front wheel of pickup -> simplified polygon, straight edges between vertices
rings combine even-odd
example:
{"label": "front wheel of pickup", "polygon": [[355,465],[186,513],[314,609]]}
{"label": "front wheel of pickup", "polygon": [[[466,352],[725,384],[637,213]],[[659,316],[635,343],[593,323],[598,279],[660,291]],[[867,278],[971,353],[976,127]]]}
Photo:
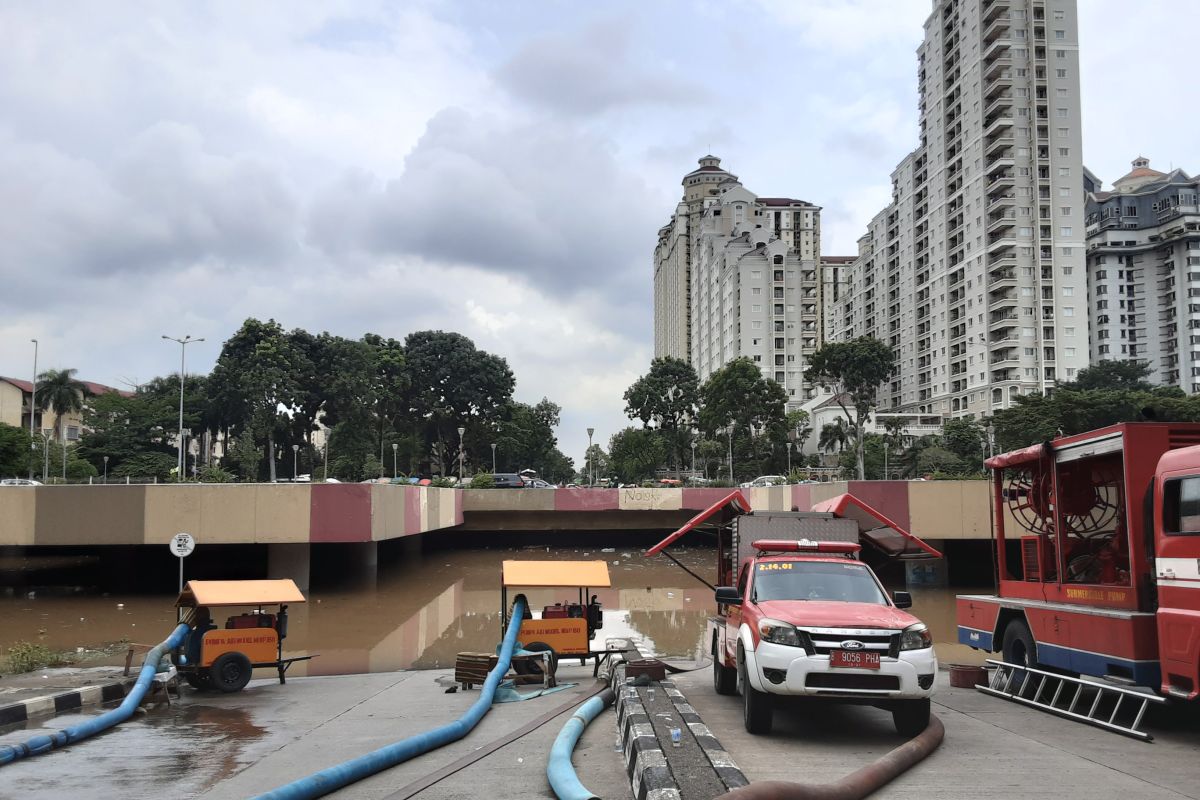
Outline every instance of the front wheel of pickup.
{"label": "front wheel of pickup", "polygon": [[758,735],[766,735],[771,733],[773,722],[773,711],[768,694],[755,690],[748,678],[746,660],[739,649],[738,681],[741,685],[743,701],[744,725],[747,732]]}

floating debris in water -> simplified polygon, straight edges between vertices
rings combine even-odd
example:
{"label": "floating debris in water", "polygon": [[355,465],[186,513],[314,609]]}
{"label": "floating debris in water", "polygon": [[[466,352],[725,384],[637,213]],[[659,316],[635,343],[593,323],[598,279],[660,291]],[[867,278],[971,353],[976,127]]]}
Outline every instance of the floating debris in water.
{"label": "floating debris in water", "polygon": [[609,553],[615,552],[615,548],[602,548],[600,552]]}

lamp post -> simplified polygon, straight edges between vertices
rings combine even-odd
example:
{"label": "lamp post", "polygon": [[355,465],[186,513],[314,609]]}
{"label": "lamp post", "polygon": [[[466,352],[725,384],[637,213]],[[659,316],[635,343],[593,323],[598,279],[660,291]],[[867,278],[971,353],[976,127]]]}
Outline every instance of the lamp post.
{"label": "lamp post", "polygon": [[[39,341],[35,338],[30,340],[34,345],[33,373],[31,386],[30,413],[30,426],[31,448],[33,444],[33,439],[35,427],[36,403],[37,363]],[[34,465],[31,457],[29,468],[29,479],[32,480],[34,476]]]}
{"label": "lamp post", "polygon": [[587,428],[588,440],[587,462],[588,468],[588,484],[590,488],[594,485],[594,472],[593,465],[592,440],[594,432],[594,427]]}
{"label": "lamp post", "polygon": [[458,477],[460,486],[463,482],[464,462],[464,443],[465,427],[460,426],[457,429],[460,439],[460,443],[458,457],[459,464]]}
{"label": "lamp post", "polygon": [[329,478],[329,435],[327,434],[324,439],[323,448],[324,465],[323,470],[323,479],[327,482]]}
{"label": "lamp post", "polygon": [[42,450],[43,454],[43,483],[48,482],[48,453],[50,442],[51,434],[45,431],[41,431],[40,434],[43,441],[43,446]]}
{"label": "lamp post", "polygon": [[299,444],[292,444],[293,456],[293,482],[296,482],[298,477],[298,456]]}
{"label": "lamp post", "polygon": [[732,448],[732,434],[735,426],[732,421],[726,429],[728,440],[729,475],[731,485],[734,481],[734,470]]}
{"label": "lamp post", "polygon": [[785,442],[787,454],[787,471],[789,478],[792,472],[792,442],[789,440]]}
{"label": "lamp post", "polygon": [[886,439],[883,443],[884,457],[884,480],[889,480],[888,457],[889,445]]}
{"label": "lamp post", "polygon": [[186,482],[187,478],[187,455],[189,448],[189,439],[191,435],[191,428],[183,428],[180,432],[180,438],[183,449],[182,450],[183,457],[178,478],[179,482]]}
{"label": "lamp post", "polygon": [[107,483],[107,470],[109,459],[110,458],[107,454],[102,457],[103,463],[103,481],[106,486]]}
{"label": "lamp post", "polygon": [[497,461],[496,459],[497,443],[491,443],[490,445],[492,453],[492,458],[493,474],[495,474],[497,470]]}
{"label": "lamp post", "polygon": [[391,445],[393,453],[393,481],[398,477],[397,460],[398,443],[394,442]]}
{"label": "lamp post", "polygon": [[64,484],[66,483],[67,473],[67,442],[66,433],[64,429],[61,443],[62,445],[62,479]]}
{"label": "lamp post", "polygon": [[694,480],[696,471],[695,464],[695,455],[697,444],[694,438],[691,444],[691,467],[692,477]]}
{"label": "lamp post", "polygon": [[193,338],[189,335],[185,335],[182,339],[163,335],[161,339],[177,342],[181,347],[179,420],[178,428],[180,435],[178,458],[178,466],[179,478],[182,482],[185,478],[185,470],[183,436],[184,382],[185,374],[185,356],[187,344],[206,341],[202,338]]}

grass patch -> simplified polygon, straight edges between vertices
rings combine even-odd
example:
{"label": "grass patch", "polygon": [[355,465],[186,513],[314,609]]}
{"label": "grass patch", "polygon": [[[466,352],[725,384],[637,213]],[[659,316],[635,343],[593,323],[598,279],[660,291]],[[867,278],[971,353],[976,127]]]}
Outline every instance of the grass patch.
{"label": "grass patch", "polygon": [[29,672],[49,667],[67,666],[70,662],[66,661],[61,653],[52,650],[41,644],[23,641],[19,641],[11,645],[5,652],[0,662],[6,674],[17,674]]}

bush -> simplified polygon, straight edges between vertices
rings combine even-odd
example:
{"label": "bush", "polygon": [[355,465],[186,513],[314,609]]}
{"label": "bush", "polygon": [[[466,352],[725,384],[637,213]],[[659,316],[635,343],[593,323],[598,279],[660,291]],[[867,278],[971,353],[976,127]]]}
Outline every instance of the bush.
{"label": "bush", "polygon": [[18,641],[9,647],[5,654],[4,661],[4,668],[7,673],[23,673],[54,666],[62,666],[67,663],[59,655],[43,645],[24,641]]}
{"label": "bush", "polygon": [[207,465],[199,471],[198,476],[199,481],[203,483],[230,483],[235,482],[236,478],[232,473],[224,470],[220,467],[215,465]]}
{"label": "bush", "polygon": [[475,489],[488,489],[495,488],[495,483],[494,476],[490,473],[478,473],[471,478],[469,483],[469,487]]}
{"label": "bush", "polygon": [[431,480],[429,485],[433,488],[453,488],[458,486],[458,482],[454,478],[446,477],[439,477]]}

